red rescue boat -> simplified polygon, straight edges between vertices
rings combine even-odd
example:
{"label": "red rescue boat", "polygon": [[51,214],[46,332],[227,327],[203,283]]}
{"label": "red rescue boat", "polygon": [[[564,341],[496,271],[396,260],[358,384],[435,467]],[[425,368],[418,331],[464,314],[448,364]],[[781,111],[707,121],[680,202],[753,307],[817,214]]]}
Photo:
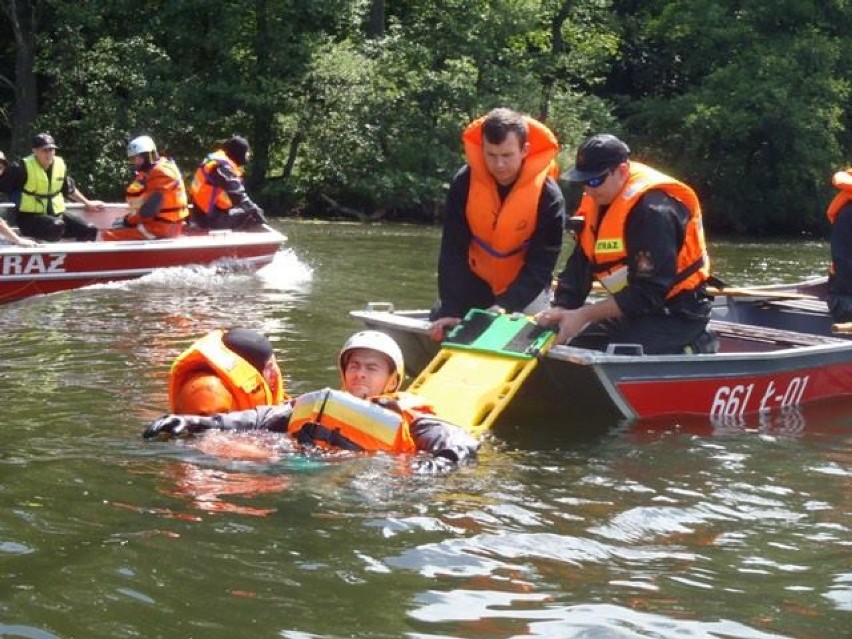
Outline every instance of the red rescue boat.
{"label": "red rescue boat", "polygon": [[[255,231],[216,231],[188,234],[172,239],[143,240],[137,241],[85,242],[65,241],[43,244],[29,249],[7,244],[0,245],[0,303],[11,302],[32,296],[57,292],[95,284],[141,277],[157,269],[191,265],[225,265],[243,269],[256,270],[270,263],[287,237],[270,227],[266,226]],[[108,227],[112,220],[126,213],[126,205],[108,205],[95,222],[102,228]]]}
{"label": "red rescue boat", "polygon": [[[498,419],[495,427],[541,423],[568,423],[579,417],[585,423],[618,419],[648,419],[669,416],[698,415],[727,420],[792,408],[829,399],[852,399],[852,340],[828,335],[715,319],[709,325],[720,338],[720,348],[717,354],[644,355],[633,345],[615,345],[610,353],[568,346],[554,346],[549,350]],[[373,304],[363,311],[353,311],[349,314],[370,328],[387,332],[398,341],[404,353],[409,374],[414,375],[425,367],[440,347],[428,337],[427,311],[395,311],[389,304]]]}

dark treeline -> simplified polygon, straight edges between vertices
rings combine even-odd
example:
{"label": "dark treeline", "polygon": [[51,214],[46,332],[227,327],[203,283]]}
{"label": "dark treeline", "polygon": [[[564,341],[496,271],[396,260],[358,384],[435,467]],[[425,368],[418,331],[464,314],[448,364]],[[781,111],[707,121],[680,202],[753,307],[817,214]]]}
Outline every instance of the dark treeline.
{"label": "dark treeline", "polygon": [[831,194],[830,174],[851,162],[849,95],[852,88],[852,8],[847,0],[213,0],[0,0],[0,144],[9,156],[27,155],[32,133],[43,129],[55,135],[72,173],[86,192],[107,199],[120,198],[129,174],[124,151],[128,139],[149,133],[189,176],[204,154],[232,132],[247,135],[253,146],[249,186],[271,214],[427,221],[439,219],[446,185],[461,161],[460,132],[469,121],[497,105],[511,106],[547,122],[563,144],[562,165],[569,165],[580,139],[603,129],[623,136],[639,158],[692,184],[703,199],[707,226],[719,233],[775,234],[825,231],[824,211]]}

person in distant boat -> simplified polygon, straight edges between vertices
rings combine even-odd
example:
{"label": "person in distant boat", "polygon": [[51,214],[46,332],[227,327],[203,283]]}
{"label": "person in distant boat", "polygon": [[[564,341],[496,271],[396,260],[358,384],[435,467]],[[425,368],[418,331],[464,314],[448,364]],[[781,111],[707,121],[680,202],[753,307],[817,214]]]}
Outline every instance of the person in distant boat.
{"label": "person in distant boat", "polygon": [[248,141],[243,137],[235,135],[222,144],[221,148],[207,155],[196,171],[190,187],[190,193],[194,209],[191,218],[193,224],[205,229],[247,229],[268,223],[262,210],[247,194],[244,184],[244,168],[250,156],[250,147]]}
{"label": "person in distant boat", "polygon": [[68,237],[83,241],[89,241],[97,238],[98,228],[66,213],[66,198],[84,204],[84,212],[95,212],[104,209],[104,202],[97,200],[89,200],[77,187],[73,179],[67,172],[64,159],[56,154],[57,144],[49,133],[40,133],[33,137],[31,154],[18,163],[8,164],[0,162],[0,190],[18,201],[16,222],[21,234],[43,241],[53,242]]}
{"label": "person in distant boat", "polygon": [[285,393],[282,374],[271,344],[267,337],[254,330],[238,327],[227,330],[214,330],[197,340],[175,359],[170,370],[169,383],[169,403],[171,412],[179,414],[209,415],[248,409],[263,405],[277,405],[290,398]]}
{"label": "person in distant boat", "polygon": [[448,328],[456,325],[473,308],[532,313],[547,307],[550,288],[562,242],[565,214],[564,198],[556,181],[557,171],[555,160],[559,147],[556,137],[544,124],[507,108],[497,108],[470,124],[462,135],[467,163],[455,175],[446,198],[445,215],[438,264],[439,299],[431,314],[433,339],[440,340]]}
{"label": "person in distant boat", "polygon": [[[0,236],[8,242],[23,247],[32,247],[37,245],[37,242],[29,238],[23,237],[16,233],[14,229],[10,227],[4,218],[0,216]],[[8,166],[8,162],[4,153],[0,150],[0,175]]]}
{"label": "person in distant boat", "polygon": [[843,323],[852,321],[852,168],[833,174],[832,184],[840,191],[834,197],[827,210],[827,216],[831,226],[831,261],[829,269],[828,294],[828,302],[829,310],[835,322]]}
{"label": "person in distant boat", "polygon": [[415,395],[398,392],[404,377],[404,364],[401,349],[391,337],[378,331],[369,330],[356,333],[346,341],[337,358],[343,391],[327,389],[310,392],[279,406],[260,406],[255,409],[206,416],[173,414],[161,417],[147,426],[142,434],[145,439],[162,439],[177,436],[185,436],[213,429],[237,431],[262,430],[287,433],[303,446],[346,450],[411,454],[421,450],[431,453],[432,458],[415,460],[415,469],[419,472],[441,473],[475,457],[479,446],[477,440],[461,428],[436,417],[432,409]]}
{"label": "person in distant boat", "polygon": [[[552,308],[536,315],[539,325],[558,327],[557,342],[597,349],[615,343],[640,345],[646,354],[666,354],[714,351],[717,341],[707,330],[711,300],[705,290],[710,273],[698,197],[690,187],[648,166],[629,159],[630,149],[623,141],[610,134],[597,134],[586,139],[578,149],[574,168],[567,172],[567,180],[582,183],[584,192],[577,214],[584,218],[577,245],[558,278]],[[594,279],[599,281],[610,294],[606,299],[592,304],[585,303]]]}
{"label": "person in distant boat", "polygon": [[131,210],[123,219],[120,225],[102,232],[101,239],[110,241],[141,240],[178,237],[182,232],[185,220],[189,217],[187,196],[182,176],[176,164],[171,158],[160,156],[152,138],[148,136],[135,137],[128,145],[127,154],[136,172],[133,180],[125,191],[125,199]]}

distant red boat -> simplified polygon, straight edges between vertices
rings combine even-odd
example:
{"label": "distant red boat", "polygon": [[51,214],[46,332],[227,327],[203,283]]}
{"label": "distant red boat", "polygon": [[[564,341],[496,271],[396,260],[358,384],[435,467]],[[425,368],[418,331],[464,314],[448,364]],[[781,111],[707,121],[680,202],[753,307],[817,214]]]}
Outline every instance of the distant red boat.
{"label": "distant red boat", "polygon": [[[254,270],[271,263],[274,255],[286,240],[285,236],[269,227],[254,231],[214,231],[209,233],[186,235],[177,238],[140,241],[82,242],[65,241],[43,244],[33,248],[26,248],[10,245],[0,245],[0,303],[6,303],[37,295],[52,293],[106,282],[139,278],[157,269],[190,265],[204,265],[223,264]],[[119,205],[110,205],[95,222],[102,227],[108,227],[111,220],[126,213],[126,208]]]}

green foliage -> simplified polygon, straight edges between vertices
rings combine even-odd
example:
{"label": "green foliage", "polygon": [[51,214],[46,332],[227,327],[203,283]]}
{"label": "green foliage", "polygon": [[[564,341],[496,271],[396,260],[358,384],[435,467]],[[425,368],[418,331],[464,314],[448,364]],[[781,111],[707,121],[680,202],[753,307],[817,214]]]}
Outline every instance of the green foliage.
{"label": "green foliage", "polygon": [[822,229],[830,174],[849,159],[848,114],[850,79],[843,56],[850,17],[839,9],[841,2],[818,3],[807,0],[785,0],[781,3],[737,2],[726,0],[658,1],[633,14],[636,2],[618,2],[619,10],[632,13],[626,23],[625,58],[613,79],[613,86],[623,93],[621,115],[640,156],[692,183],[701,194],[709,227],[720,231],[766,234],[803,232]]}
{"label": "green foliage", "polygon": [[[205,153],[233,132],[248,135],[254,150],[249,183],[268,210],[432,221],[439,214],[447,183],[463,161],[460,136],[467,123],[496,106],[507,105],[545,120],[563,144],[562,164],[571,165],[575,148],[588,133],[606,130],[626,136],[638,157],[691,183],[701,194],[709,227],[718,231],[768,233],[824,229],[823,210],[831,194],[830,173],[852,162],[849,98],[852,17],[847,0],[511,0],[384,0],[385,33],[366,32],[374,0],[197,0],[137,2],[126,0],[29,0],[38,18],[39,127],[55,133],[73,174],[87,193],[106,198],[120,197],[129,175],[123,147],[132,136],[149,133],[189,175]],[[0,139],[8,136],[14,50],[6,45],[0,53],[7,66],[0,79]],[[0,13],[0,28],[10,28],[9,15]]]}

